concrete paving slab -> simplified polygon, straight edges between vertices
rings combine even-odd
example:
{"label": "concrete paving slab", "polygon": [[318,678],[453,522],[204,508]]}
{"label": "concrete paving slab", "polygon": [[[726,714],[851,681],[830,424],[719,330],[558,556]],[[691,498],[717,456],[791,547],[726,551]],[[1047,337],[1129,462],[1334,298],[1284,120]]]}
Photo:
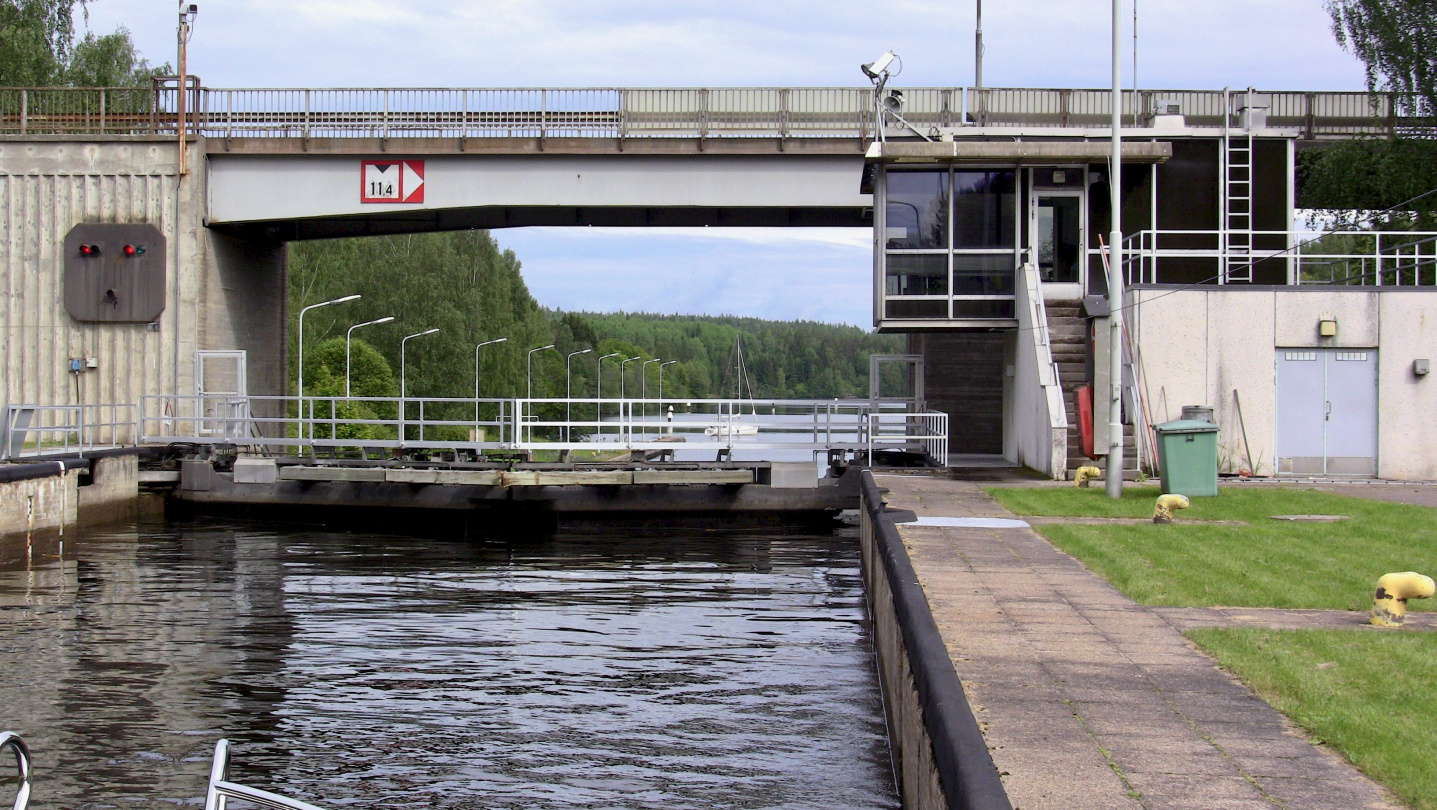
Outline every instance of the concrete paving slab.
{"label": "concrete paving slab", "polygon": [[[1293,725],[1181,637],[1181,630],[1198,622],[1241,621],[1227,615],[1168,614],[1136,604],[1030,529],[958,524],[942,526],[899,525],[900,532],[1013,803],[1017,808],[1301,808],[1397,808],[1402,805],[1343,759],[1307,741]],[[1015,518],[973,484],[936,475],[877,475],[891,505],[923,516]]]}

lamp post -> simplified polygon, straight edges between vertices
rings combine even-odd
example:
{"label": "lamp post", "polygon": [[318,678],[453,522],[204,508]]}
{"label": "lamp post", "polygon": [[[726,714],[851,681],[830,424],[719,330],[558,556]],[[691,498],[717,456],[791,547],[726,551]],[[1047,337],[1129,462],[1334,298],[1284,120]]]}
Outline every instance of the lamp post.
{"label": "lamp post", "polygon": [[647,398],[646,389],[647,373],[646,375],[647,366],[651,363],[660,363],[661,361],[658,357],[644,361],[641,365],[641,405],[642,419],[646,421],[647,417]]}
{"label": "lamp post", "polygon": [[1121,413],[1122,393],[1123,292],[1121,206],[1121,106],[1122,102],[1120,48],[1121,22],[1121,0],[1112,0],[1111,60],[1112,64],[1110,185],[1111,232],[1109,238],[1108,288],[1110,340],[1109,372],[1110,382],[1108,423],[1109,439],[1105,484],[1106,494],[1112,498],[1122,498],[1124,444]]}
{"label": "lamp post", "polygon": [[480,415],[479,410],[480,382],[480,351],[484,346],[497,344],[507,342],[508,338],[499,338],[478,343],[475,348],[475,418],[475,423],[476,432],[479,428],[479,424]]}
{"label": "lamp post", "polygon": [[571,361],[574,356],[590,353],[594,350],[590,348],[569,353],[566,357],[565,363],[566,367],[566,423],[564,431],[565,442],[569,441],[570,435],[570,427],[567,423],[571,421],[572,417],[571,408]]}
{"label": "lamp post", "polygon": [[658,399],[662,411],[663,393],[663,369],[665,366],[674,364],[680,361],[676,360],[671,360],[666,362],[661,363],[658,368],[659,374],[659,388]]}
{"label": "lamp post", "polygon": [[659,376],[659,385],[658,400],[660,407],[660,418],[662,421],[664,415],[663,408],[663,370],[665,366],[675,364],[679,360],[671,360],[659,364],[658,368]]}
{"label": "lamp post", "polygon": [[404,337],[401,341],[401,391],[399,407],[399,423],[400,433],[399,438],[402,443],[405,439],[405,418],[407,391],[406,382],[406,344],[411,339],[436,333],[441,331],[437,328],[433,328]]}
{"label": "lamp post", "polygon": [[596,405],[596,421],[600,422],[598,429],[602,436],[602,364],[605,359],[622,356],[617,352],[613,352],[599,357],[597,361],[596,392],[598,401]]}
{"label": "lamp post", "polygon": [[527,393],[526,398],[532,399],[532,358],[534,354],[538,352],[555,348],[555,344],[549,344],[544,346],[529,350],[526,359]]}
{"label": "lamp post", "polygon": [[348,399],[351,395],[351,382],[350,378],[351,358],[351,340],[352,332],[357,329],[365,326],[378,325],[391,322],[395,319],[392,315],[386,317],[353,325],[347,330],[346,335],[345,398]]}
{"label": "lamp post", "polygon": [[310,310],[351,301],[361,298],[361,294],[353,294],[322,302],[302,308],[298,317],[298,368],[297,372],[298,384],[298,415],[302,422],[304,418],[304,404],[303,367],[304,358],[303,345],[303,339],[304,335],[303,324],[304,315]]}
{"label": "lamp post", "polygon": [[621,361],[620,376],[620,410],[619,414],[620,420],[620,432],[622,433],[624,429],[622,425],[625,421],[624,412],[624,405],[625,393],[624,389],[625,383],[624,371],[627,364],[642,359],[639,355]]}

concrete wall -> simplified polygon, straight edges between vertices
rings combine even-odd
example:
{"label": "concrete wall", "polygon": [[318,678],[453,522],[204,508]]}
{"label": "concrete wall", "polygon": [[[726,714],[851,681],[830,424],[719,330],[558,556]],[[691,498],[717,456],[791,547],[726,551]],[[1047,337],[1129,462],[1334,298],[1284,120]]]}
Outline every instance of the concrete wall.
{"label": "concrete wall", "polygon": [[76,524],[79,512],[78,483],[80,470],[68,470],[62,478],[56,470],[56,475],[46,477],[0,483],[0,536],[24,533],[28,530],[42,531],[58,529],[63,524],[67,526]]}
{"label": "concrete wall", "polygon": [[[1276,372],[1275,351],[1279,348],[1378,348],[1379,354],[1378,427],[1378,477],[1406,480],[1437,480],[1437,379],[1416,377],[1411,371],[1414,358],[1437,358],[1437,288],[1316,287],[1259,288],[1217,287],[1180,290],[1138,286],[1128,292],[1132,329],[1141,355],[1152,422],[1158,423],[1178,418],[1183,405],[1195,404],[1213,406],[1219,427],[1219,468],[1230,473],[1249,466],[1242,431],[1244,424],[1255,473],[1273,475],[1275,454]],[[1317,336],[1318,320],[1332,316],[1340,324],[1335,339]]]}
{"label": "concrete wall", "polygon": [[[247,243],[213,233],[204,227],[208,163],[200,145],[189,151],[191,172],[182,178],[177,171],[177,147],[172,139],[130,138],[91,141],[39,136],[26,139],[0,138],[0,286],[7,298],[0,310],[0,404],[137,403],[143,394],[193,393],[194,353],[200,349],[248,349],[251,393],[279,393],[283,378],[284,253],[282,244]],[[63,238],[77,223],[154,223],[167,239],[165,309],[154,324],[83,324],[72,319],[63,305]],[[76,377],[67,370],[70,357],[95,357],[99,367]]]}
{"label": "concrete wall", "polygon": [[874,643],[889,734],[890,750],[903,809],[948,807],[933,754],[932,741],[927,732],[921,705],[902,631],[896,616],[887,575],[875,541],[873,523],[866,509],[860,509],[860,533],[862,564],[867,600],[872,622]]}
{"label": "concrete wall", "polygon": [[1036,267],[1027,264],[1019,270],[1016,306],[1020,327],[1006,333],[1003,354],[1005,364],[1003,437],[1005,458],[1058,480],[1065,478],[1067,466],[1068,433],[1065,406],[1049,341]]}
{"label": "concrete wall", "polygon": [[77,488],[78,513],[77,518],[82,525],[93,525],[136,518],[139,494],[138,483],[138,455],[92,459],[88,485]]}

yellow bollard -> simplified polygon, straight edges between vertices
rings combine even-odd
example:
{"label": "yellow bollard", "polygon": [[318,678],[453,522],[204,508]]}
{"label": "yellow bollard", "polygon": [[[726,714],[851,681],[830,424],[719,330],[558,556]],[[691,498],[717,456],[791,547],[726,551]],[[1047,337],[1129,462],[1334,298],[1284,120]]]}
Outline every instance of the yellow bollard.
{"label": "yellow bollard", "polygon": [[1411,571],[1407,572],[1385,574],[1378,580],[1369,624],[1382,627],[1401,627],[1404,622],[1409,598],[1423,599],[1432,597],[1437,590],[1433,578]]}
{"label": "yellow bollard", "polygon": [[1157,524],[1168,524],[1173,522],[1175,510],[1189,508],[1190,502],[1186,496],[1178,494],[1167,494],[1157,497],[1153,522]]}
{"label": "yellow bollard", "polygon": [[1075,473],[1074,483],[1075,487],[1083,488],[1087,488],[1091,480],[1099,478],[1102,474],[1102,470],[1095,466],[1080,466]]}

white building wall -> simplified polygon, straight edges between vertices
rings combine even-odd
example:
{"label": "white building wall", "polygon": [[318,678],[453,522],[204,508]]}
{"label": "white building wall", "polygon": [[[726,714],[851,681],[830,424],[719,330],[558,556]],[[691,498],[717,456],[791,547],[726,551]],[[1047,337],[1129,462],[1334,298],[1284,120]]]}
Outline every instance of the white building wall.
{"label": "white building wall", "polygon": [[[1437,480],[1437,378],[1419,378],[1411,371],[1415,358],[1437,359],[1437,288],[1303,288],[1210,288],[1183,290],[1139,288],[1128,291],[1130,327],[1139,347],[1148,386],[1145,394],[1154,424],[1179,418],[1183,404],[1212,406],[1219,426],[1219,458],[1222,471],[1235,472],[1248,466],[1249,447],[1255,473],[1273,475],[1275,455],[1276,371],[1275,353],[1278,348],[1377,348],[1379,352],[1378,431],[1378,476],[1403,480]],[[1319,338],[1318,321],[1324,318],[1336,318],[1339,332],[1335,338]]]}

